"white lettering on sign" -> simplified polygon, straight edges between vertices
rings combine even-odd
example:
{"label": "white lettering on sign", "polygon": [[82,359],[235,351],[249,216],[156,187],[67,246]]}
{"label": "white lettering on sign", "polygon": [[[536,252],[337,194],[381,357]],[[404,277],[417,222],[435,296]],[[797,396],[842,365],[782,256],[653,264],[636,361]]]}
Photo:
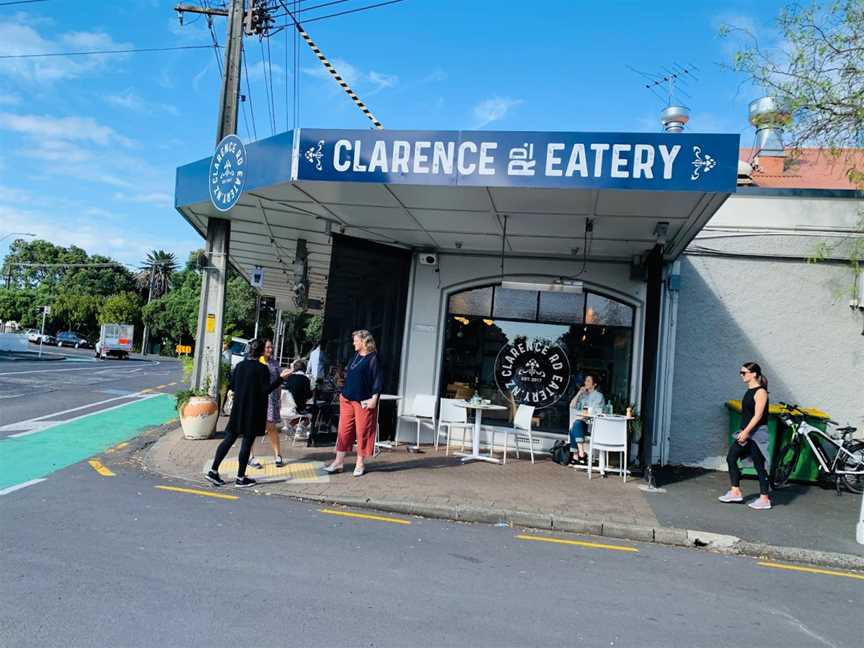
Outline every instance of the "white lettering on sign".
{"label": "white lettering on sign", "polygon": [[[538,163],[534,160],[534,144],[529,142],[499,150],[499,143],[488,141],[438,141],[376,140],[371,145],[360,140],[338,139],[333,146],[332,168],[339,173],[371,173],[417,175],[451,175],[455,172],[463,176],[493,176],[497,173],[509,176],[532,176],[536,174],[552,178],[635,179],[672,179],[675,164],[683,146],[662,144],[574,143],[549,142],[545,144],[545,161]],[[322,156],[318,153],[305,155],[312,165]],[[543,148],[539,148],[538,158],[543,156]],[[496,165],[500,154],[501,163]]]}

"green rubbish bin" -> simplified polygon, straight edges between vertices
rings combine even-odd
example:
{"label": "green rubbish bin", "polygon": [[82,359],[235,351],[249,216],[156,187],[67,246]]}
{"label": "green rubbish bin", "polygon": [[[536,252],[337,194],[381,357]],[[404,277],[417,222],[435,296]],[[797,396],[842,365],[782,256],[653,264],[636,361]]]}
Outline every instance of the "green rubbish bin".
{"label": "green rubbish bin", "polygon": [[[770,469],[772,474],[778,457],[777,453],[791,440],[792,431],[779,420],[778,415],[782,412],[782,407],[773,403],[769,407],[768,427],[769,433],[769,451],[772,463]],[[817,483],[819,476],[819,465],[808,444],[805,441],[797,464],[790,477],[791,480],[813,483]],[[731,400],[726,402],[726,406],[729,412],[729,443],[731,444],[735,435],[741,430],[741,400]],[[802,408],[806,416],[806,421],[818,429],[825,431],[826,423],[831,417],[824,412],[814,408]],[[755,476],[755,470],[752,466],[742,467],[742,475]]]}

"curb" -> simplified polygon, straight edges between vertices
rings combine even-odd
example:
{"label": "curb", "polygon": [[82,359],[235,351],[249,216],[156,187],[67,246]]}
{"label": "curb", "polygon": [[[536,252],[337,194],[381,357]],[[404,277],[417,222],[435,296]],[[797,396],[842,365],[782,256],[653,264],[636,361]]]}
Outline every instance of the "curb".
{"label": "curb", "polygon": [[[764,544],[746,541],[734,536],[703,531],[668,527],[650,527],[631,524],[567,517],[561,515],[468,506],[449,506],[400,500],[380,500],[364,497],[343,496],[339,497],[278,492],[266,493],[295,500],[387,512],[418,517],[459,522],[511,526],[547,531],[571,533],[671,546],[704,549],[728,555],[738,555],[849,570],[864,571],[864,556]],[[202,480],[196,480],[188,475],[168,474],[151,459],[151,445],[143,459],[145,468],[157,474],[174,479],[200,484]]]}

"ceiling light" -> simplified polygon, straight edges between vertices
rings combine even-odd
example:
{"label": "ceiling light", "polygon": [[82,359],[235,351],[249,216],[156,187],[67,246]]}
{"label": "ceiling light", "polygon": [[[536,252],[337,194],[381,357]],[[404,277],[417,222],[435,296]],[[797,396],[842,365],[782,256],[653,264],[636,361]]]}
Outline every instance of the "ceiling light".
{"label": "ceiling light", "polygon": [[501,287],[506,289],[548,292],[569,293],[581,294],[583,291],[583,283],[580,281],[567,281],[559,279],[549,282],[530,282],[508,281],[502,281]]}

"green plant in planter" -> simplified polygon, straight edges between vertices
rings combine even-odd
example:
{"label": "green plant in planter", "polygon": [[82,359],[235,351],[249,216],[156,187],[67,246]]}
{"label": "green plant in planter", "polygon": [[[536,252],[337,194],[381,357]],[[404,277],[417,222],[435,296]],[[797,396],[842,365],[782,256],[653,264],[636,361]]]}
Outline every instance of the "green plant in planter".
{"label": "green plant in planter", "polygon": [[210,397],[209,389],[190,389],[181,390],[175,393],[176,406],[178,411],[182,412],[183,407],[188,403],[191,398],[196,397]]}

